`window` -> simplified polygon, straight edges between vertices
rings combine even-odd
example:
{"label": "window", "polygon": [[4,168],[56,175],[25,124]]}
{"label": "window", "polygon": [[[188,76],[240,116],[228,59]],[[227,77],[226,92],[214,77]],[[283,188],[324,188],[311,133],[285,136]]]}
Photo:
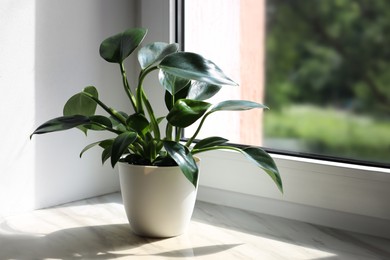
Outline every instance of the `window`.
{"label": "window", "polygon": [[185,50],[198,52],[217,63],[228,75],[240,84],[240,88],[224,87],[219,99],[248,99],[269,105],[270,111],[255,111],[233,114],[215,114],[199,137],[213,135],[220,135],[228,138],[231,142],[263,146],[275,152],[389,167],[390,163],[390,81],[389,72],[390,67],[390,53],[387,47],[390,43],[390,36],[384,32],[390,28],[390,20],[387,15],[390,11],[390,3],[386,1],[345,1],[271,0],[266,1],[246,0],[185,0]]}
{"label": "window", "polygon": [[[284,195],[280,194],[270,178],[249,162],[238,153],[223,151],[215,151],[202,154],[200,185],[198,193],[198,199],[204,201],[308,222],[328,226],[376,235],[389,236],[390,206],[387,199],[390,195],[390,168],[372,167],[282,155],[272,154],[281,172],[284,186]],[[141,11],[139,25],[149,29],[148,39],[172,41],[177,38],[175,34],[175,22],[180,24],[181,17],[177,17],[177,8],[175,4],[185,2],[187,11],[191,0],[166,0],[162,1],[148,0],[139,1]],[[214,52],[202,53],[221,66],[234,80],[239,81],[221,62],[213,57]],[[214,22],[207,25],[217,33],[215,20],[224,13],[217,10],[209,13],[215,17]],[[204,33],[200,35],[202,42],[206,42],[210,47],[215,46],[216,42],[206,38]],[[160,95],[164,93],[156,90],[150,94],[150,98],[160,101]],[[228,128],[225,121],[222,126],[217,126],[226,130],[234,125],[230,120]],[[223,0],[218,7],[222,7],[230,1]],[[208,1],[197,0],[202,3],[207,2],[212,3],[219,0]],[[160,109],[165,109],[164,101],[160,103]],[[225,89],[236,91],[243,88],[237,88]],[[236,63],[237,69],[241,66]],[[168,16],[168,6],[170,11]],[[179,5],[179,14],[181,9]]]}

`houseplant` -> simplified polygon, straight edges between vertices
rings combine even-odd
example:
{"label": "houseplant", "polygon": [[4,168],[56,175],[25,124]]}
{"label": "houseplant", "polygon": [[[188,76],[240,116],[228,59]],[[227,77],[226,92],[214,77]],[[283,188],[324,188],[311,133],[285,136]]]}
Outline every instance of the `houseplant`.
{"label": "houseplant", "polygon": [[[151,169],[165,169],[175,168],[181,170],[179,175],[191,189],[190,214],[185,214],[187,219],[191,216],[197,188],[199,171],[195,155],[199,153],[218,149],[233,150],[241,153],[247,158],[258,166],[273,179],[278,188],[282,191],[282,182],[277,168],[272,158],[262,149],[255,147],[240,148],[227,144],[228,140],[221,137],[214,136],[194,142],[204,122],[210,114],[220,111],[237,111],[266,108],[265,106],[251,101],[237,100],[228,100],[213,105],[204,101],[217,94],[223,85],[237,85],[222,72],[220,68],[210,61],[195,53],[181,52],[178,45],[159,42],[148,44],[139,49],[138,58],[140,70],[136,88],[131,88],[128,81],[124,64],[125,59],[137,49],[147,34],[147,30],[142,28],[134,28],[115,35],[104,40],[100,46],[100,56],[108,62],[119,64],[122,78],[124,91],[128,97],[133,110],[132,115],[127,113],[113,109],[102,102],[95,87],[89,86],[71,97],[66,103],[63,110],[63,116],[52,119],[39,126],[31,135],[40,134],[77,128],[86,134],[90,131],[107,131],[112,133],[114,137],[89,144],[81,151],[80,156],[92,147],[99,146],[103,149],[101,158],[103,163],[109,159],[113,168],[119,161],[122,195],[128,185],[123,183],[125,178],[136,174],[123,173],[129,166],[134,165],[142,169],[140,175],[149,175]],[[166,94],[162,97],[168,110],[166,115],[157,117],[152,105],[149,101],[144,84],[144,80],[152,71],[159,71],[158,78]],[[183,129],[199,121],[197,131],[187,140],[181,141]],[[161,233],[145,232],[138,229],[136,233],[153,236],[169,236],[178,234],[184,230],[181,226],[179,231]],[[148,192],[162,186],[161,182],[171,183],[174,181],[163,181],[159,180],[154,188],[141,188]],[[137,222],[132,214],[134,210],[126,209],[130,222]],[[98,105],[109,115],[105,116],[95,114]],[[137,194],[129,194],[132,199],[124,199],[125,208],[128,200],[134,207],[134,198]],[[139,214],[141,219],[156,212],[152,213]],[[163,189],[162,196],[173,188]],[[131,184],[134,190],[141,184]],[[137,204],[148,204],[149,201]],[[157,174],[163,176],[169,174]],[[145,193],[139,196],[144,197]]]}

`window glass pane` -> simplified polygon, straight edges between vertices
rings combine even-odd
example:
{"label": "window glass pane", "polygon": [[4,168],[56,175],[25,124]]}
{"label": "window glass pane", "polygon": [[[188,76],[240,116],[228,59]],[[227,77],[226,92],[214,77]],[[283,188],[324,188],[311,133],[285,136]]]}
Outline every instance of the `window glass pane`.
{"label": "window glass pane", "polygon": [[[239,88],[225,86],[221,99],[247,99],[264,103],[271,108],[263,112],[257,111],[238,113],[214,114],[199,137],[219,134],[235,143],[252,144],[289,152],[349,159],[389,165],[390,161],[390,43],[390,1],[384,0],[371,1],[367,0],[340,0],[336,1],[320,0],[316,1],[306,0],[212,0],[185,0],[185,50],[198,52],[217,63],[227,74],[240,84]],[[185,134],[191,136],[191,130]]]}

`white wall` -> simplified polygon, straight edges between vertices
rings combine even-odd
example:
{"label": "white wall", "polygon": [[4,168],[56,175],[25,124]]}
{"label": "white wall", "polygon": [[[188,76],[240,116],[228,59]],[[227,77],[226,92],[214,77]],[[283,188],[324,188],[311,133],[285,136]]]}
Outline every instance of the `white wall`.
{"label": "white wall", "polygon": [[[170,0],[140,0],[138,12],[139,16],[137,22],[138,26],[148,29],[148,33],[144,41],[145,44],[157,41],[170,43],[172,36],[169,27],[170,29]],[[166,115],[166,108],[162,98],[164,95],[164,90],[158,80],[158,72],[154,72],[146,78],[144,84],[145,91],[153,105],[157,117],[160,116]],[[156,14],[151,15],[152,11]]]}
{"label": "white wall", "polygon": [[33,1],[14,0],[2,1],[0,8],[0,86],[1,90],[0,101],[1,106],[0,115],[2,121],[0,129],[0,213],[5,214],[19,207],[31,207],[34,202],[33,196],[34,190],[33,184],[34,180],[34,144],[28,141],[28,136],[35,122],[34,117],[35,103],[34,99],[35,39],[34,25],[35,21],[35,5]]}
{"label": "white wall", "polygon": [[102,168],[99,148],[84,155],[81,160],[78,156],[80,151],[87,144],[100,137],[96,134],[87,139],[82,133],[76,130],[65,132],[36,136],[30,141],[29,136],[38,125],[51,118],[61,116],[63,105],[70,96],[89,85],[95,85],[100,91],[101,99],[111,105],[120,109],[128,109],[127,101],[123,98],[121,81],[118,66],[114,64],[109,64],[99,57],[98,49],[101,41],[112,34],[134,26],[136,22],[136,1],[122,0],[106,1],[100,0],[68,1],[54,0],[3,0],[0,6],[0,84],[2,92],[0,96],[0,116],[2,120],[0,131],[0,216],[30,209],[43,207],[118,190],[118,177],[108,164]]}

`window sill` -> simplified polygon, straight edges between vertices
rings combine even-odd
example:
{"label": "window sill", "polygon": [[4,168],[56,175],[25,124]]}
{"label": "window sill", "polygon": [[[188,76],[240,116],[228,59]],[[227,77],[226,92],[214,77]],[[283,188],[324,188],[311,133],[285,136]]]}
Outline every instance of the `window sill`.
{"label": "window sill", "polygon": [[198,198],[203,201],[274,215],[316,224],[390,238],[390,205],[387,200],[390,195],[390,169],[335,163],[309,159],[278,155],[272,155],[276,162],[281,173],[284,186],[284,194],[280,194],[270,178],[264,174],[259,174],[259,169],[250,163],[241,155],[230,151],[218,151],[201,155],[201,168],[200,187]]}
{"label": "window sill", "polygon": [[296,221],[201,202],[197,203],[189,229],[184,235],[167,239],[149,239],[135,236],[131,233],[119,193],[104,196],[67,204],[57,207],[35,211],[7,218],[0,226],[0,259],[45,259],[49,258],[62,259],[103,259],[141,257],[161,259],[161,257],[181,259],[198,256],[204,259],[321,259],[326,258],[349,259],[381,259],[389,256],[390,240],[377,238],[364,235],[311,225]]}

